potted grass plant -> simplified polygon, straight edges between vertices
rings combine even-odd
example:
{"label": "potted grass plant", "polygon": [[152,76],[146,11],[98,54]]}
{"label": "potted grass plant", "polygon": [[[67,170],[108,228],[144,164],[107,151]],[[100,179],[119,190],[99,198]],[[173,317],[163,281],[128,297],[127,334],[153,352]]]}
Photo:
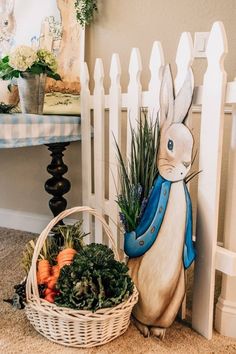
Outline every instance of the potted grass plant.
{"label": "potted grass plant", "polygon": [[130,127],[131,131],[131,152],[130,161],[126,161],[123,157],[117,142],[116,144],[118,155],[120,178],[120,192],[117,198],[117,202],[120,209],[120,219],[125,232],[130,232],[135,229],[138,225],[144,210],[147,203],[148,197],[154,182],[158,174],[157,163],[156,165],[158,147],[159,145],[159,128],[158,121],[150,122],[144,109],[140,114],[137,131]]}

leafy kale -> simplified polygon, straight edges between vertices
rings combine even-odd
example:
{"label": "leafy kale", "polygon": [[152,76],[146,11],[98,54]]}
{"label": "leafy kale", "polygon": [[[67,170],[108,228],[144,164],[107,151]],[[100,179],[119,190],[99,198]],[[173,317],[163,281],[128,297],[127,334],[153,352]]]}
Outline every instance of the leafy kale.
{"label": "leafy kale", "polygon": [[102,308],[115,306],[128,298],[133,293],[133,283],[128,273],[128,267],[123,263],[119,262],[114,259],[114,255],[111,249],[101,244],[97,244],[93,243],[85,247],[76,255],[72,264],[64,266],[61,270],[59,278],[57,283],[57,287],[60,293],[55,299],[55,303],[60,306],[68,307],[78,309],[90,310],[95,311]]}

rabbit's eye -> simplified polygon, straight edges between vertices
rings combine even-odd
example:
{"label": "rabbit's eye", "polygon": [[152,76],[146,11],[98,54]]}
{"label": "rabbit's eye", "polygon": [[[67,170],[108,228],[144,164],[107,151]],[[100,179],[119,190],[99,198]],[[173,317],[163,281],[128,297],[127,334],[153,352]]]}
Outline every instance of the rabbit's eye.
{"label": "rabbit's eye", "polygon": [[168,150],[173,151],[174,145],[174,144],[173,140],[169,139],[168,142],[167,146]]}
{"label": "rabbit's eye", "polygon": [[8,20],[5,20],[4,23],[5,26],[9,25],[8,24]]}

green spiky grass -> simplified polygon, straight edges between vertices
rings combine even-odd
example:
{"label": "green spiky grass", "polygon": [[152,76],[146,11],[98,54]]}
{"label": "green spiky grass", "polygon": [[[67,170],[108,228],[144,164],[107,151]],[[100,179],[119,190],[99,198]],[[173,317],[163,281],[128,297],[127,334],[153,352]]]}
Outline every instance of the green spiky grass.
{"label": "green spiky grass", "polygon": [[136,228],[146,204],[150,191],[158,174],[157,163],[157,155],[159,144],[159,132],[158,119],[152,124],[148,118],[146,111],[142,110],[140,114],[137,131],[130,127],[131,131],[131,152],[130,161],[126,162],[122,155],[119,147],[117,143],[116,144],[118,154],[120,181],[120,192],[117,199],[117,202],[120,208],[120,218],[126,232],[130,232]]}

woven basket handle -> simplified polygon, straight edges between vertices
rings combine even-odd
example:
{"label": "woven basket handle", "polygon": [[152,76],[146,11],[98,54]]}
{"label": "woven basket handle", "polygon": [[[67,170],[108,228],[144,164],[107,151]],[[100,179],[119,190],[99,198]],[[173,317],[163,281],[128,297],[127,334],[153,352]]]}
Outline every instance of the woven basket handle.
{"label": "woven basket handle", "polygon": [[31,297],[32,293],[35,298],[39,300],[39,295],[37,281],[36,268],[38,257],[45,241],[49,233],[54,226],[61,220],[70,215],[74,213],[83,212],[87,212],[95,217],[100,221],[107,236],[112,246],[115,256],[116,260],[120,261],[120,257],[111,232],[110,228],[103,217],[94,209],[89,207],[84,206],[80,207],[76,207],[66,210],[62,212],[52,220],[42,232],[39,237],[35,246],[30,270],[28,274],[26,286],[26,296],[27,302]]}

